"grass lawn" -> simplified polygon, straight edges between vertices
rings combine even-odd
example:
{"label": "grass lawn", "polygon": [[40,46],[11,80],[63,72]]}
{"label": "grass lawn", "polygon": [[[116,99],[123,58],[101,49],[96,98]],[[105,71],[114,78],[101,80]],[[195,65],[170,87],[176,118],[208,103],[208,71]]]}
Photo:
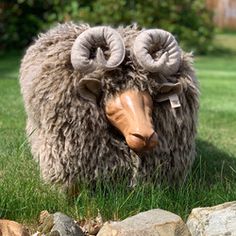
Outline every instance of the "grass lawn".
{"label": "grass lawn", "polygon": [[[197,73],[201,86],[201,103],[197,143],[198,155],[192,174],[186,183],[176,189],[166,186],[139,186],[134,189],[125,189],[121,186],[106,186],[105,191],[98,188],[92,192],[85,188],[74,202],[68,202],[65,196],[40,181],[38,168],[31,156],[24,132],[26,116],[24,112],[22,99],[17,78],[21,55],[16,54],[0,55],[0,185],[0,218],[6,218],[29,224],[36,224],[39,212],[46,209],[51,212],[61,211],[76,218],[89,217],[95,216],[98,208],[105,219],[122,219],[138,212],[154,208],[166,209],[181,215],[185,220],[193,207],[214,205],[222,202],[236,200],[236,70],[236,54],[220,56],[209,56],[196,58]],[[231,36],[236,40],[236,34]]]}

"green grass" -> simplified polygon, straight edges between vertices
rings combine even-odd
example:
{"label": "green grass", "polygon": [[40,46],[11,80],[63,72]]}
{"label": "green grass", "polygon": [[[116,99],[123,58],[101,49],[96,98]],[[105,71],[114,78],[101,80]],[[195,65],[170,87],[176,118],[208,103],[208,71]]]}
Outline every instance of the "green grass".
{"label": "green grass", "polygon": [[209,56],[196,58],[197,73],[201,87],[201,103],[197,143],[198,157],[190,177],[185,183],[177,188],[166,186],[139,186],[134,189],[125,189],[121,183],[116,186],[97,187],[94,191],[83,188],[78,198],[73,202],[68,202],[65,196],[44,183],[40,180],[38,166],[32,159],[24,132],[26,116],[24,112],[22,99],[17,78],[20,58],[20,54],[0,55],[0,185],[0,218],[6,218],[30,224],[36,224],[39,212],[46,209],[51,212],[61,211],[76,218],[89,217],[95,216],[98,208],[106,219],[122,219],[135,213],[157,207],[169,210],[180,215],[185,219],[193,207],[214,205],[227,201],[236,200],[236,108],[235,104],[236,98],[236,56],[232,53],[228,56]]}
{"label": "green grass", "polygon": [[235,51],[236,50],[235,41],[236,35],[236,31],[234,32],[223,33],[216,35],[215,40],[215,44],[220,46],[221,47],[229,49],[233,51]]}

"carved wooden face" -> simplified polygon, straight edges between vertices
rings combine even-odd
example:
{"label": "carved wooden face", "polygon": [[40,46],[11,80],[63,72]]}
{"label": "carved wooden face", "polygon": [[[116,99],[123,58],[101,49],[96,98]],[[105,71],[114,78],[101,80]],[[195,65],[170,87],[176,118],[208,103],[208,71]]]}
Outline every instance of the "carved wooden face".
{"label": "carved wooden face", "polygon": [[152,99],[148,92],[143,92],[130,89],[124,91],[113,97],[108,100],[105,107],[106,116],[113,126],[115,126],[124,136],[129,147],[135,151],[139,152],[149,150],[153,148],[157,145],[158,141],[157,134],[153,127],[152,114],[153,104]]}

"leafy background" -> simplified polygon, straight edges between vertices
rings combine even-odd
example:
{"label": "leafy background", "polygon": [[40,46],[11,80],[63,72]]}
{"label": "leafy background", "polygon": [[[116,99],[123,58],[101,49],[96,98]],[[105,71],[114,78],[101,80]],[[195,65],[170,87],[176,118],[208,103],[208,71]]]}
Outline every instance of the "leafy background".
{"label": "leafy background", "polygon": [[203,54],[212,49],[212,41],[214,34],[214,28],[212,22],[212,13],[206,9],[204,0],[168,0],[164,1],[142,0],[93,0],[73,0],[69,1],[63,0],[52,0],[48,1],[38,0],[21,0],[15,1],[11,0],[0,3],[0,44],[2,49],[17,48],[22,48],[29,44],[35,36],[41,31],[45,30],[57,22],[73,21],[80,22],[87,22],[92,25],[109,24],[114,26],[131,24],[137,22],[140,26],[147,27],[162,28],[171,32],[182,42],[183,46],[194,51]]}

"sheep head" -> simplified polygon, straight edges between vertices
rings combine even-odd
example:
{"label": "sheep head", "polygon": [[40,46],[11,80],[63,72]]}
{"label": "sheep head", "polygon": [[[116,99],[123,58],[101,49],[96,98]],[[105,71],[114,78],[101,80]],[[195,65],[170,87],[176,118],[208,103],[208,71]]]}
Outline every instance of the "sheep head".
{"label": "sheep head", "polygon": [[151,149],[157,145],[157,133],[154,131],[152,117],[152,112],[153,104],[152,99],[149,93],[145,91],[143,92],[130,89],[124,91],[113,97],[108,100],[105,107],[106,116],[113,126],[114,125],[123,134],[129,147],[136,151],[140,151],[147,150]]}
{"label": "sheep head", "polygon": [[[131,149],[138,152],[147,151],[152,149],[156,147],[158,143],[158,137],[157,133],[154,128],[152,116],[153,110],[153,100],[148,91],[140,91],[133,89],[127,89],[113,96],[108,99],[105,105],[105,112],[108,119],[110,123],[114,126],[122,133],[125,138],[128,145]],[[168,100],[169,96],[173,94],[178,94],[182,92],[182,85],[179,83],[163,83],[158,90],[158,95],[156,98],[157,102]]]}
{"label": "sheep head", "polygon": [[[87,30],[77,37],[73,45],[71,53],[71,61],[75,70],[79,70],[84,76],[80,79],[79,86],[79,93],[82,97],[95,103],[97,98],[101,92],[101,80],[95,76],[95,72],[101,69],[103,71],[116,69],[122,62],[125,56],[125,47],[122,39],[119,33],[115,30],[109,27],[94,27]],[[146,151],[152,149],[158,145],[158,135],[154,129],[152,117],[153,105],[153,101],[151,95],[146,91],[139,91],[133,88],[125,89],[114,95],[111,95],[105,103],[105,113],[110,123],[122,133],[129,147],[136,152]],[[139,66],[150,73],[158,73],[164,76],[169,76],[175,74],[179,69],[181,58],[181,53],[178,44],[172,35],[167,31],[156,29],[151,30],[145,30],[138,34],[131,49],[137,61]],[[156,100],[160,102],[168,99],[171,94],[177,94],[182,91],[182,87],[179,82],[175,84],[167,82],[160,85]],[[109,53],[108,56],[103,53],[108,49]]]}

